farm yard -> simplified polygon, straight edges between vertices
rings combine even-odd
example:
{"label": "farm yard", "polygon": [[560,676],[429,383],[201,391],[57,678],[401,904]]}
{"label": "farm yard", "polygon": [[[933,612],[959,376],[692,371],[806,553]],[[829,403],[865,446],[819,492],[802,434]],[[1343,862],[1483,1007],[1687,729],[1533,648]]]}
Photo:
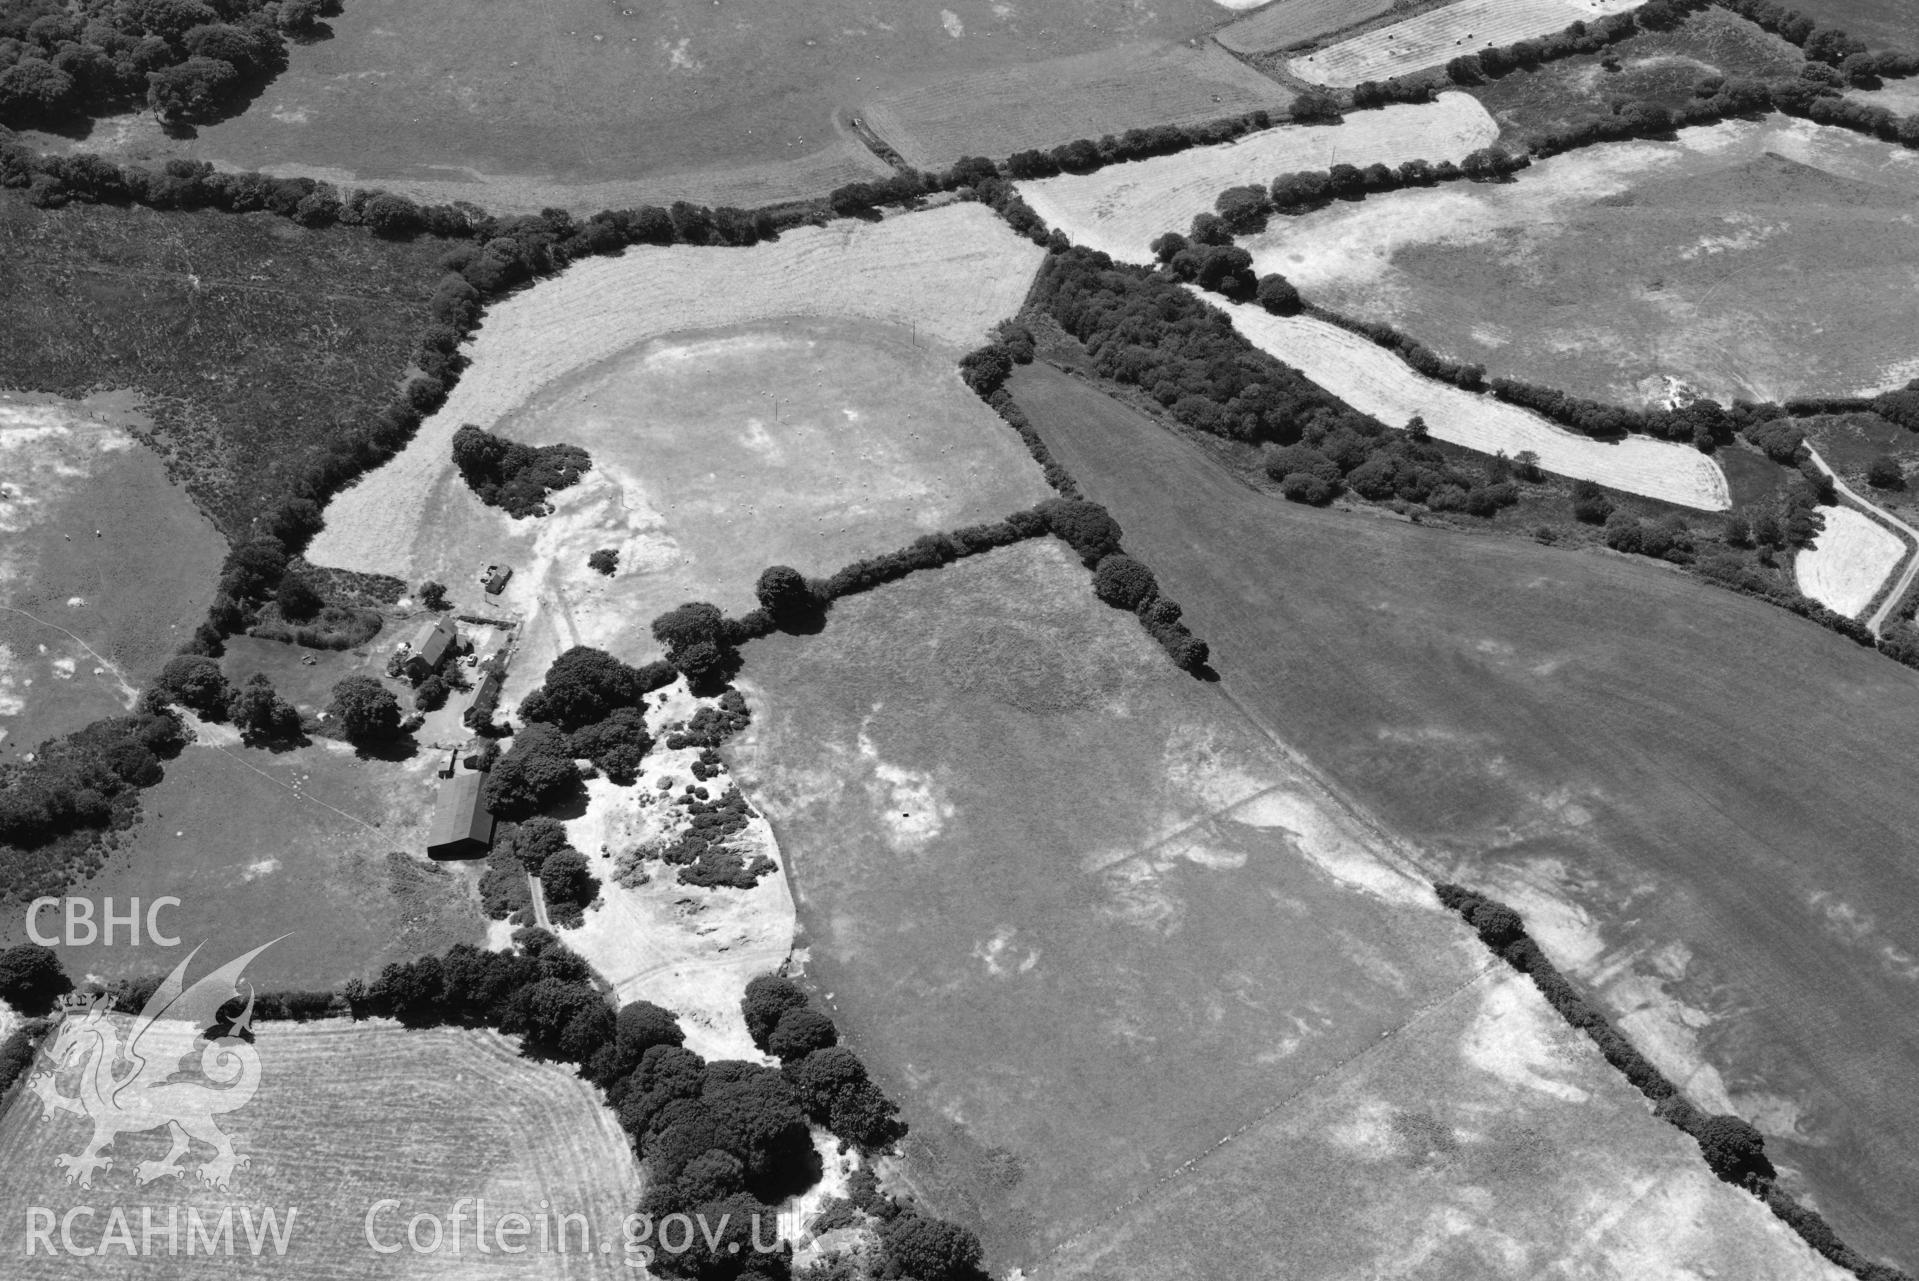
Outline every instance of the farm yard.
{"label": "farm yard", "polygon": [[[813,197],[843,182],[885,173],[848,131],[841,117],[869,99],[954,74],[983,73],[1120,46],[1185,41],[1219,24],[1213,0],[1176,0],[1147,9],[1117,0],[1051,0],[1041,10],[957,0],[904,15],[880,14],[852,0],[823,0],[807,5],[751,0],[735,5],[611,6],[592,0],[503,0],[479,24],[458,0],[367,0],[327,18],[328,38],[295,45],[289,66],[244,113],[201,126],[191,138],[168,137],[141,115],[104,120],[85,141],[86,148],[139,157],[188,156],[230,167],[312,175],[519,210],[552,203],[578,210],[687,199],[744,204]],[[988,114],[955,140],[961,152],[995,152],[1003,118]]]}
{"label": "farm yard", "polygon": [[1496,966],[1329,1076],[1285,1099],[1270,1114],[1056,1255],[1034,1274],[1045,1281],[1084,1277],[1197,1281],[1225,1272],[1274,1278],[1415,1275],[1440,1281],[1564,1275],[1632,1281],[1658,1276],[1736,1275],[1751,1278],[1842,1281],[1849,1275],[1823,1262],[1755,1199],[1712,1178],[1691,1140],[1658,1121],[1583,1036],[1567,1028],[1526,980]]}
{"label": "farm yard", "polygon": [[1919,1137],[1919,1111],[1897,1076],[1858,1068],[1919,1055],[1919,1036],[1908,1019],[1919,891],[1905,833],[1919,821],[1905,763],[1919,746],[1919,678],[1879,656],[1778,610],[1647,563],[1299,506],[1253,490],[1203,452],[1074,378],[1035,365],[1016,372],[1010,387],[1057,458],[1124,526],[1128,548],[1149,564],[1212,650],[1222,689],[1420,851],[1438,875],[1479,888],[1519,908],[1556,964],[1589,990],[1700,1107],[1732,1106],[1765,1129],[1768,1151],[1851,1245],[1909,1268],[1919,1264],[1919,1237],[1909,1209],[1919,1189],[1909,1154]]}
{"label": "farm yard", "polygon": [[1353,114],[1337,125],[1283,125],[1249,134],[1233,142],[1192,148],[1172,155],[1107,166],[1089,175],[1065,175],[1018,184],[1021,195],[1041,217],[1079,244],[1130,262],[1150,263],[1149,242],[1165,231],[1185,231],[1195,214],[1212,211],[1217,195],[1229,187],[1248,183],[1267,184],[1280,173],[1326,167],[1333,163],[1396,165],[1410,159],[1459,160],[1496,139],[1499,127],[1474,98],[1450,91],[1429,104],[1400,104]]}
{"label": "farm yard", "polygon": [[1278,0],[1221,29],[1215,37],[1224,48],[1240,55],[1254,55],[1287,49],[1388,13],[1397,5],[1395,0],[1290,0]]}
{"label": "farm yard", "polygon": [[1209,44],[1197,48],[1175,43],[1131,46],[930,80],[868,101],[863,108],[867,121],[912,164],[921,168],[941,168],[970,153],[1000,156],[1031,147],[1048,148],[1072,141],[1161,124],[1193,124],[1261,109],[1281,112],[1293,98],[1288,89]]}
{"label": "farm yard", "polygon": [[[1093,597],[1086,572],[1049,539],[995,551],[838,603],[823,634],[755,641],[747,677],[756,721],[724,754],[753,801],[770,817],[795,887],[808,973],[876,1076],[900,1099],[917,1136],[906,1169],[943,1214],[960,1215],[985,1238],[998,1266],[1033,1261],[1472,978],[1486,960],[1441,914],[1398,850],[1323,794],[1313,779],[1207,686],[1177,673],[1134,621]],[[1010,1190],[983,1172],[989,1152],[1008,1151],[1025,1176]]]}
{"label": "farm yard", "polygon": [[1812,544],[1795,555],[1793,567],[1796,580],[1803,593],[1841,614],[1857,616],[1871,603],[1886,580],[1910,551],[1901,537],[1854,508],[1842,505],[1820,509],[1825,525]]}
{"label": "farm yard", "polygon": [[1284,273],[1311,301],[1357,318],[1389,322],[1452,359],[1484,363],[1491,374],[1521,378],[1602,400],[1642,404],[1660,397],[1672,376],[1719,400],[1867,394],[1904,384],[1914,355],[1903,334],[1904,297],[1888,280],[1919,281],[1919,246],[1904,221],[1919,180],[1914,154],[1837,129],[1771,116],[1685,130],[1675,140],[1603,144],[1547,159],[1503,182],[1402,190],[1290,218],[1275,218],[1264,233],[1244,240],[1258,271]]}
{"label": "farm yard", "polygon": [[0,752],[11,758],[103,716],[119,715],[201,617],[224,549],[216,531],[179,488],[169,482],[159,458],[138,444],[130,431],[144,422],[123,396],[106,395],[75,403],[44,395],[0,395],[0,590]]}
{"label": "farm yard", "polygon": [[1347,88],[1367,80],[1382,80],[1443,65],[1456,56],[1560,31],[1575,22],[1633,9],[1641,0],[1463,0],[1384,26],[1286,62],[1287,73],[1311,83]]}
{"label": "farm yard", "polygon": [[1434,438],[1487,454],[1533,452],[1545,471],[1700,510],[1719,511],[1731,506],[1726,476],[1714,459],[1687,445],[1637,436],[1602,441],[1565,429],[1527,410],[1420,375],[1396,354],[1344,329],[1306,315],[1275,316],[1256,306],[1210,300],[1227,312],[1239,332],[1260,349],[1298,370],[1349,404],[1391,426],[1403,428],[1415,414],[1424,419]]}
{"label": "farm yard", "polygon": [[[113,1249],[113,1275],[128,1278],[176,1278],[184,1264],[167,1250],[164,1229],[169,1209],[180,1213],[178,1253],[185,1254],[190,1210],[211,1229],[224,1211],[232,1215],[233,1256],[187,1265],[199,1275],[349,1281],[370,1277],[578,1278],[628,1276],[621,1225],[642,1193],[641,1177],[626,1137],[596,1091],[566,1066],[532,1063],[495,1032],[327,1020],[311,1024],[261,1023],[254,1028],[261,1067],[259,1091],[245,1107],[219,1120],[251,1163],[235,1172],[231,1192],[203,1187],[194,1174],[135,1187],[133,1165],[167,1150],[164,1131],[123,1134],[115,1143],[116,1162],[87,1191],[60,1182],[54,1155],[78,1151],[89,1130],[84,1119],[61,1115],[43,1124],[37,1099],[18,1099],[0,1119],[0,1193],[11,1206],[47,1206],[59,1217],[78,1204],[101,1206],[95,1218],[74,1218],[76,1243],[98,1242],[109,1227],[107,1203],[125,1201],[151,1206],[157,1234],[150,1253],[139,1252],[140,1211],[128,1208],[136,1245],[124,1260]],[[568,1251],[537,1248],[537,1234],[523,1239],[524,1253],[476,1252],[472,1204],[463,1226],[450,1223],[456,1202],[484,1198],[491,1231],[502,1215],[543,1216],[584,1215],[591,1245],[582,1251],[577,1221],[567,1226]],[[28,1258],[17,1248],[8,1273],[25,1281],[70,1277],[86,1263],[41,1249]],[[429,1214],[465,1237],[457,1254],[450,1234],[437,1252],[406,1249],[408,1220]],[[264,1208],[279,1216],[284,1252],[262,1230]],[[241,1206],[266,1244],[257,1256],[250,1250]],[[376,1238],[399,1251],[378,1254],[366,1240],[370,1213]],[[435,1240],[423,1224],[419,1241]],[[198,1146],[189,1162],[210,1154]]]}

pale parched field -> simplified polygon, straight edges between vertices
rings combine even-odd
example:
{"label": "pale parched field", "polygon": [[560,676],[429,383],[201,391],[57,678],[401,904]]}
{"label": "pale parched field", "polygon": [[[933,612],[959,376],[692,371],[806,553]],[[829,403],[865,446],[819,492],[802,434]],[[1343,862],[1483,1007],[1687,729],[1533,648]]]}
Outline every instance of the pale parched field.
{"label": "pale parched field", "polygon": [[1280,112],[1292,101],[1293,92],[1215,47],[1166,43],[1124,45],[1108,50],[936,78],[872,100],[864,108],[867,121],[913,165],[934,169],[982,149],[982,138],[994,140],[984,149],[993,156],[1163,124],[1190,124],[1265,108]]}
{"label": "pale parched field", "polygon": [[1464,0],[1460,3],[1433,10],[1288,61],[1286,71],[1306,81],[1338,87],[1349,87],[1368,80],[1380,80],[1440,66],[1458,56],[1560,31],[1573,23],[1635,8],[1642,0]]}
{"label": "pale parched field", "polygon": [[1281,125],[1228,143],[1192,148],[1180,153],[1109,166],[1088,175],[1065,175],[1017,184],[1023,197],[1051,226],[1064,231],[1074,242],[1138,264],[1152,261],[1147,245],[1163,231],[1185,231],[1194,215],[1212,210],[1219,192],[1238,184],[1268,184],[1281,173],[1305,169],[1324,169],[1335,163],[1396,165],[1410,159],[1457,160],[1495,140],[1499,126],[1474,97],[1449,91],[1430,104],[1399,104],[1351,114],[1338,125]]}
{"label": "pale parched field", "polygon": [[1451,358],[1485,364],[1490,371],[1617,403],[1641,404],[1662,394],[1670,375],[1718,399],[1778,400],[1797,395],[1867,395],[1900,386],[1915,373],[1908,323],[1911,289],[1919,279],[1919,247],[1907,222],[1919,182],[1919,155],[1847,131],[1774,115],[1683,130],[1672,139],[1603,144],[1545,159],[1504,183],[1460,183],[1381,194],[1270,222],[1264,233],[1242,239],[1257,273],[1279,272],[1316,303],[1357,318],[1390,323]]}
{"label": "pale parched field", "polygon": [[1299,45],[1325,34],[1348,28],[1389,11],[1396,0],[1279,0],[1215,33],[1217,41],[1227,49],[1242,54],[1265,53]]}
{"label": "pale parched field", "polygon": [[1451,1281],[1562,1276],[1619,1281],[1735,1275],[1760,1281],[1844,1281],[1848,1274],[1821,1259],[1753,1197],[1712,1177],[1691,1139],[1656,1118],[1584,1035],[1567,1027],[1527,979],[1496,963],[1395,1034],[1306,1088],[1049,1259],[1035,1274],[1043,1281],[1085,1277],[1193,1281],[1228,1275],[1294,1279],[1361,1276]]}
{"label": "pale parched field", "polygon": [[[445,1028],[407,1030],[387,1021],[256,1024],[261,1085],[249,1103],[217,1120],[251,1163],[236,1170],[228,1191],[203,1186],[194,1172],[211,1150],[196,1144],[183,1177],[136,1185],[133,1167],[167,1151],[164,1130],[119,1136],[112,1168],[95,1174],[91,1190],[67,1184],[53,1158],[79,1151],[91,1129],[82,1118],[62,1112],[43,1124],[38,1099],[21,1097],[0,1120],[0,1199],[16,1210],[7,1228],[8,1275],[22,1281],[199,1276],[345,1281],[368,1277],[580,1278],[625,1276],[621,1223],[640,1199],[641,1175],[626,1138],[595,1090],[567,1067],[525,1061],[511,1042],[492,1032]],[[418,1254],[405,1246],[407,1221],[418,1213],[446,1218],[461,1198],[486,1199],[489,1229],[505,1214],[580,1214],[591,1227],[591,1252],[580,1251],[578,1224],[568,1227],[568,1253],[531,1247],[519,1255],[475,1251],[470,1204],[461,1249]],[[123,1206],[131,1222],[133,1258],[116,1248],[93,1257],[25,1255],[22,1207],[43,1206],[59,1216],[82,1204],[98,1208],[95,1217],[75,1219],[76,1244],[95,1245],[107,1230],[112,1206]],[[211,1226],[230,1209],[235,1254],[185,1259],[189,1208]],[[142,1255],[140,1206],[150,1206],[158,1228],[172,1207],[180,1214],[180,1257],[168,1256],[163,1232]],[[240,1215],[249,1209],[258,1233],[266,1207],[278,1215],[287,1242],[282,1256],[269,1238],[254,1258]],[[375,1202],[395,1200],[375,1221],[375,1236],[398,1253],[378,1254],[366,1242],[366,1219]]]}
{"label": "pale parched field", "polygon": [[1820,508],[1825,524],[1812,545],[1800,551],[1794,559],[1794,577],[1803,593],[1841,614],[1857,616],[1871,601],[1887,577],[1905,557],[1908,549],[1899,537],[1859,511],[1845,505]]}
{"label": "pale parched field", "polygon": [[978,204],[964,203],[872,223],[846,221],[789,232],[778,241],[748,248],[674,247],[631,249],[621,257],[588,260],[491,308],[468,350],[472,363],[440,410],[426,420],[404,452],[334,499],[308,557],[318,564],[390,572],[403,565],[424,520],[422,497],[450,473],[450,441],[460,424],[472,422],[488,429],[555,382],[661,335],[794,316],[872,320],[907,329],[914,339],[956,355],[982,341],[991,325],[1016,311],[1042,253]]}
{"label": "pale parched field", "polygon": [[1605,442],[1568,431],[1531,412],[1421,376],[1395,354],[1358,335],[1307,316],[1276,317],[1253,305],[1228,303],[1210,296],[1207,301],[1225,310],[1240,333],[1264,351],[1301,372],[1360,411],[1394,427],[1404,427],[1412,415],[1422,415],[1435,438],[1489,454],[1533,451],[1545,471],[1707,511],[1726,510],[1730,505],[1729,487],[1718,462],[1689,446],[1637,436]]}

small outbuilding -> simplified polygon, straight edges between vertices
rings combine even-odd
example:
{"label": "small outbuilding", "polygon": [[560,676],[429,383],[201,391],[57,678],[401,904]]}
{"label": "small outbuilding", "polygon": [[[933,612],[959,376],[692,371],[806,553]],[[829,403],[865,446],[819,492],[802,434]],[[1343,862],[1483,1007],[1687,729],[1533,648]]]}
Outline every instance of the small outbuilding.
{"label": "small outbuilding", "polygon": [[427,847],[429,857],[437,859],[461,859],[484,857],[490,850],[496,821],[484,805],[483,790],[487,774],[475,772],[460,772],[440,782]]}
{"label": "small outbuilding", "polygon": [[513,567],[502,565],[488,565],[484,582],[484,592],[490,596],[499,596],[513,575]]}
{"label": "small outbuilding", "polygon": [[458,644],[457,628],[452,619],[444,616],[423,624],[411,640],[402,667],[411,679],[418,681],[437,672]]}

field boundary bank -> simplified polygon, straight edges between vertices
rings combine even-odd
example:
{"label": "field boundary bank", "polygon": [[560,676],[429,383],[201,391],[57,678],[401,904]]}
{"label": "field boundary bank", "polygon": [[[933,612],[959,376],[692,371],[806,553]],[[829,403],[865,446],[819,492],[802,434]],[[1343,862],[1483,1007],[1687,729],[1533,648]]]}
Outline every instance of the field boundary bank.
{"label": "field boundary bank", "polygon": [[1496,963],[1489,962],[1456,987],[1415,1010],[1395,1026],[1385,1030],[1381,1035],[1302,1083],[1174,1169],[1158,1177],[1151,1185],[1112,1207],[1086,1224],[1078,1233],[1047,1251],[1047,1258],[1056,1257],[1078,1245],[1100,1227],[1114,1221],[1130,1209],[1150,1201],[1170,1185],[1196,1173],[1200,1166],[1280,1113],[1292,1107],[1331,1078],[1343,1074],[1348,1067],[1391,1042],[1402,1033],[1429,1018],[1498,971]]}
{"label": "field boundary bank", "polygon": [[1436,881],[1432,886],[1441,903],[1472,927],[1489,950],[1514,970],[1527,975],[1567,1025],[1586,1034],[1612,1066],[1654,1105],[1654,1115],[1696,1140],[1703,1160],[1716,1177],[1750,1193],[1824,1258],[1864,1281],[1914,1281],[1908,1273],[1868,1259],[1843,1242],[1819,1213],[1806,1207],[1778,1185],[1777,1173],[1764,1151],[1764,1136],[1748,1122],[1731,1114],[1708,1116],[1684,1098],[1679,1089],[1562,974],[1526,930],[1522,916],[1510,906],[1456,884]]}
{"label": "field boundary bank", "polygon": [[1919,576],[1919,529],[1894,516],[1861,495],[1837,474],[1811,444],[1807,442],[1806,448],[1810,460],[1832,483],[1836,492],[1875,523],[1898,536],[1907,549],[1898,572],[1889,574],[1859,615],[1876,639],[1881,637],[1886,620],[1897,608]]}

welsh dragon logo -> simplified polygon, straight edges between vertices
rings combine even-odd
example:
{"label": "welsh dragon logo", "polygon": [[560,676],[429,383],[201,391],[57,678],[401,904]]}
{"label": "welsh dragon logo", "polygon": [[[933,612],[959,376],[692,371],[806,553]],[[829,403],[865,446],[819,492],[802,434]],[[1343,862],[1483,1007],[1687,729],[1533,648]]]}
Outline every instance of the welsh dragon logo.
{"label": "welsh dragon logo", "polygon": [[[261,1073],[257,1050],[239,1035],[251,1025],[254,991],[249,981],[246,1006],[227,1034],[211,1040],[205,1034],[215,1024],[221,1006],[238,996],[242,971],[271,941],[186,986],[185,973],[199,946],[167,976],[131,1023],[113,1018],[110,995],[68,1006],[46,1055],[53,1065],[34,1074],[26,1088],[42,1102],[44,1122],[65,1111],[91,1120],[93,1135],[80,1154],[55,1156],[69,1183],[91,1189],[94,1171],[113,1168],[113,1157],[105,1154],[119,1134],[168,1129],[172,1146],[162,1159],[139,1161],[134,1172],[141,1186],[163,1177],[182,1178],[182,1163],[195,1141],[213,1148],[213,1157],[197,1168],[201,1183],[226,1190],[235,1169],[250,1163],[214,1119],[244,1107],[257,1091]],[[206,1080],[173,1080],[197,1046],[199,1070]],[[59,1081],[78,1079],[75,1094],[61,1093]]]}

